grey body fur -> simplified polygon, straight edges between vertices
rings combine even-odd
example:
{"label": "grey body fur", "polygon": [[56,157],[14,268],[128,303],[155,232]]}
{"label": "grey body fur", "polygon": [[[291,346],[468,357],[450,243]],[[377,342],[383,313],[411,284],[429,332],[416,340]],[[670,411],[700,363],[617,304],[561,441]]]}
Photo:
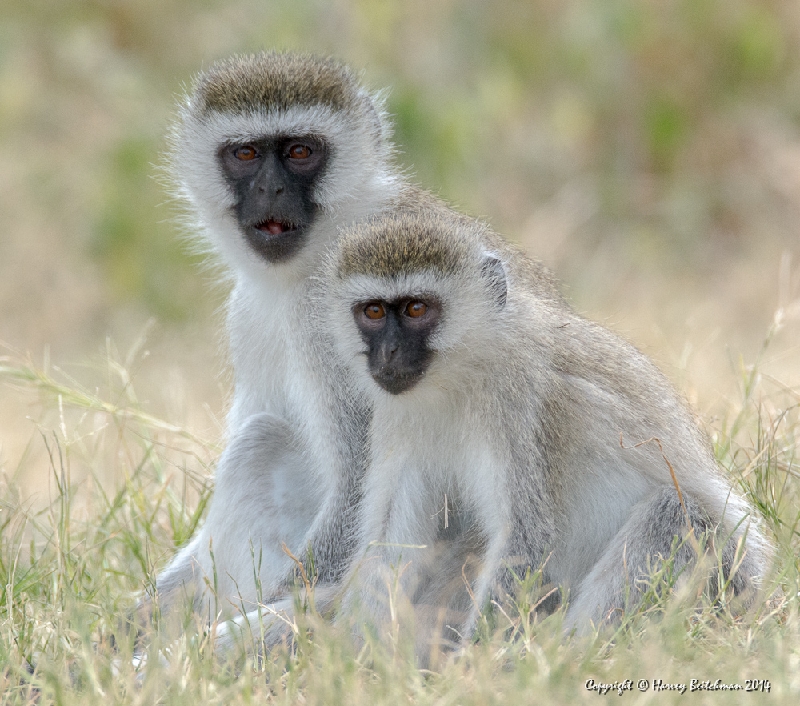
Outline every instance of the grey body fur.
{"label": "grey body fur", "polygon": [[[323,253],[337,237],[337,228],[377,211],[397,193],[401,183],[393,167],[389,130],[379,99],[362,88],[350,70],[333,61],[304,55],[269,53],[223,60],[199,76],[183,103],[171,137],[170,168],[179,194],[191,211],[191,226],[229,270],[233,285],[226,313],[235,383],[233,402],[228,418],[229,445],[217,465],[216,484],[207,519],[194,538],[157,577],[156,587],[161,610],[169,613],[177,601],[187,598],[212,620],[222,614],[254,610],[258,604],[286,592],[295,565],[282,549],[282,543],[304,560],[310,547],[321,582],[335,582],[349,562],[365,460],[363,454],[370,409],[334,357],[329,334],[309,311],[309,290]],[[299,252],[286,262],[267,262],[248,246],[236,220],[235,195],[221,173],[219,157],[222,146],[276,136],[313,135],[324,139],[329,147],[328,162],[311,195],[317,212]]]}
{"label": "grey body fur", "polygon": [[[380,627],[388,619],[387,586],[397,580],[421,627],[417,654],[425,662],[431,643],[470,635],[488,598],[512,587],[510,568],[520,574],[543,565],[544,581],[568,591],[567,629],[583,632],[636,604],[652,561],[669,555],[675,537],[684,538],[691,523],[696,536],[707,530],[715,536],[733,592],[748,603],[770,564],[772,548],[751,508],[720,473],[708,442],[674,388],[643,354],[608,330],[577,315],[564,303],[546,271],[497,237],[485,225],[410,195],[394,212],[364,222],[342,237],[328,268],[323,301],[339,352],[374,407],[357,558],[348,577],[343,611],[361,610]],[[433,295],[442,303],[441,322],[429,342],[435,353],[425,376],[411,389],[394,396],[378,386],[367,371],[364,343],[353,321],[354,306],[368,300],[424,299]],[[686,544],[675,555],[676,571],[689,566],[695,552]],[[664,456],[673,467],[682,495],[680,500]],[[498,284],[497,268],[486,264],[502,263]],[[734,556],[741,539],[743,556]]]}

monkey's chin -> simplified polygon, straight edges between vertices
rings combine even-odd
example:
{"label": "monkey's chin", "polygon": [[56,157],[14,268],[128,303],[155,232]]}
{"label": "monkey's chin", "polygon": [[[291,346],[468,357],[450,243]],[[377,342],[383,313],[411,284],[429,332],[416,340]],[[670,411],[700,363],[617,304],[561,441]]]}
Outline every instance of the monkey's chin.
{"label": "monkey's chin", "polygon": [[398,376],[393,376],[376,374],[372,376],[375,382],[384,390],[393,395],[398,395],[408,391],[415,387],[422,377],[422,375]]}

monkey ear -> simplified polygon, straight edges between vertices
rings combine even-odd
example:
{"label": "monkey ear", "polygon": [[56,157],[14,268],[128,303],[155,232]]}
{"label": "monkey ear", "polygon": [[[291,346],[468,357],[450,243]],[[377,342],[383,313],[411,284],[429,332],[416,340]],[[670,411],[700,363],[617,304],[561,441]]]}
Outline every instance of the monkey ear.
{"label": "monkey ear", "polygon": [[494,295],[497,304],[499,308],[503,308],[506,304],[508,288],[505,268],[500,258],[491,253],[486,253],[481,268],[481,273],[488,283],[490,288]]}

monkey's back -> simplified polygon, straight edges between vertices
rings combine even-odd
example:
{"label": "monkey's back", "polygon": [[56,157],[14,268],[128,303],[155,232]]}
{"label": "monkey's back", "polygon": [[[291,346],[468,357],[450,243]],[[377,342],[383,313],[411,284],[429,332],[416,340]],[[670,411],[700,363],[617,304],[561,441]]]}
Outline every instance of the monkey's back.
{"label": "monkey's back", "polygon": [[[503,427],[514,430],[510,437],[517,478],[540,472],[544,474],[542,486],[556,509],[553,518],[554,554],[548,565],[556,580],[577,581],[590,569],[598,554],[630,516],[633,507],[660,488],[678,488],[698,502],[714,524],[721,523],[726,533],[742,534],[747,527],[746,545],[754,565],[763,576],[773,551],[754,512],[717,465],[709,439],[679,393],[649,358],[611,330],[581,317],[551,291],[555,282],[546,270],[522,255],[511,261],[507,322],[511,341],[526,340],[525,347],[505,350],[495,358],[505,371],[493,374],[496,411]],[[535,467],[525,465],[528,458],[537,458]],[[558,554],[569,559],[558,563]],[[527,394],[530,405],[521,401]]]}

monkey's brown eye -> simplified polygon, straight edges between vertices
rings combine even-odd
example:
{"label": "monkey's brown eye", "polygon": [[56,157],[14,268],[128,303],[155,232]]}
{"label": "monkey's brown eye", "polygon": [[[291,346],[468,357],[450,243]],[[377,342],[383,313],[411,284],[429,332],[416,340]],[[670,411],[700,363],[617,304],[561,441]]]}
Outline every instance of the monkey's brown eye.
{"label": "monkey's brown eye", "polygon": [[428,306],[424,302],[420,301],[413,301],[408,303],[405,310],[406,315],[412,318],[418,318],[424,315],[428,311]]}
{"label": "monkey's brown eye", "polygon": [[367,318],[373,320],[377,320],[381,319],[385,317],[385,310],[383,306],[379,303],[372,303],[367,305],[364,309],[364,313]]}
{"label": "monkey's brown eye", "polygon": [[249,145],[245,145],[236,148],[233,152],[234,156],[238,159],[242,161],[251,161],[257,157],[257,152],[255,148]]}
{"label": "monkey's brown eye", "polygon": [[298,160],[306,159],[311,156],[312,152],[311,148],[306,145],[302,144],[294,144],[289,148],[288,153],[289,158],[294,159],[300,159]]}

